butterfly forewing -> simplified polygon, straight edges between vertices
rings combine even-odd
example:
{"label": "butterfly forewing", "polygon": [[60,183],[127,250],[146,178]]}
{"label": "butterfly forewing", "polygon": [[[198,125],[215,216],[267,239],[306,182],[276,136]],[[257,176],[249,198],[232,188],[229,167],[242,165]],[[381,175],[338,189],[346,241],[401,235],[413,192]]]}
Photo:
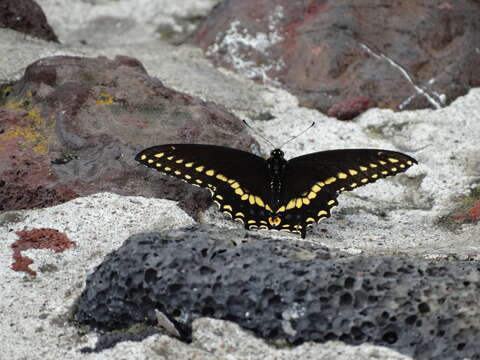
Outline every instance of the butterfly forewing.
{"label": "butterfly forewing", "polygon": [[210,190],[214,201],[218,204],[220,210],[226,213],[248,225],[249,222],[259,224],[264,220],[267,195],[267,179],[266,160],[253,154],[235,149],[220,146],[196,144],[169,144],[151,147],[138,153],[135,159],[141,163],[162,173],[178,178],[187,182]]}

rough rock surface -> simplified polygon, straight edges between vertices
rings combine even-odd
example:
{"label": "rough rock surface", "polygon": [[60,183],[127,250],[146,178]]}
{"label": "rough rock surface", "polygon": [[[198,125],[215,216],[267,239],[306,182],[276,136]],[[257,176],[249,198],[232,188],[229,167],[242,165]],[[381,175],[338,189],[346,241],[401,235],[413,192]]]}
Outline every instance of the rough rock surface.
{"label": "rough rock surface", "polygon": [[53,30],[48,23],[42,8],[33,0],[2,0],[0,3],[0,28],[9,28],[36,37],[49,41],[53,41],[58,42],[57,37]]}
{"label": "rough rock surface", "polygon": [[0,109],[0,210],[19,209],[50,206],[77,197],[101,191],[110,191],[125,195],[155,196],[178,200],[190,214],[195,215],[199,209],[205,208],[209,200],[208,192],[192,187],[143,168],[134,161],[134,155],[143,148],[163,143],[182,142],[211,143],[247,149],[254,143],[246,131],[241,133],[243,126],[237,118],[218,106],[167,88],[159,80],[149,76],[140,62],[132,58],[117,56],[113,61],[103,57],[95,58],[54,57],[38,60],[26,69],[24,77],[12,86],[4,89],[7,94]]}
{"label": "rough rock surface", "polygon": [[230,320],[264,338],[298,344],[308,341],[321,342],[339,340],[349,344],[372,343],[389,347],[407,355],[425,359],[480,359],[480,316],[478,307],[480,279],[478,262],[432,262],[410,258],[357,256],[345,257],[332,254],[317,245],[306,243],[289,243],[279,240],[262,241],[261,235],[238,230],[229,231],[228,236],[219,227],[196,225],[182,229],[158,233],[133,235],[116,251],[110,253],[88,278],[86,287],[79,300],[76,317],[79,322],[103,330],[126,328],[138,322],[157,325],[159,312],[164,313],[186,340],[190,338],[192,320],[201,317],[208,317]]}
{"label": "rough rock surface", "polygon": [[480,11],[480,3],[468,0],[433,3],[427,0],[388,3],[378,0],[356,2],[317,0],[247,0],[243,1],[227,0],[216,7],[191,40],[204,49],[207,55],[218,65],[235,70],[257,80],[284,85],[299,97],[301,105],[318,109],[325,113],[334,105],[363,96],[370,97],[372,106],[394,109],[438,108],[465,94],[469,89],[480,85],[478,49],[480,45],[480,24],[477,18]]}

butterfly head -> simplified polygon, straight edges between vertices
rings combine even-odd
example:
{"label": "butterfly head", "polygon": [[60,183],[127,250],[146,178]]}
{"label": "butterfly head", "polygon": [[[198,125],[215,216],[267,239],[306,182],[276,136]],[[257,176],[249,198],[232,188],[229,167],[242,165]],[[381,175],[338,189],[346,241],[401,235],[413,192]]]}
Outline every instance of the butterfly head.
{"label": "butterfly head", "polygon": [[284,152],[281,150],[277,148],[277,149],[272,150],[270,155],[271,155],[272,158],[283,158],[284,156]]}

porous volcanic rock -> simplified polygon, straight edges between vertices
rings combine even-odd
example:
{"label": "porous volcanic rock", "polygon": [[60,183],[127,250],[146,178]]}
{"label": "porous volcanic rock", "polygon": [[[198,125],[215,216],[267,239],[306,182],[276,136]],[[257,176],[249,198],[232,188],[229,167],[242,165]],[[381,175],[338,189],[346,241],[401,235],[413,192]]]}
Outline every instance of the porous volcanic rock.
{"label": "porous volcanic rock", "polygon": [[58,38],[48,23],[45,14],[39,5],[34,0],[2,0],[0,3],[0,28],[9,28],[48,41],[58,42]]}
{"label": "porous volcanic rock", "polygon": [[131,237],[117,250],[109,254],[87,279],[86,286],[79,300],[76,318],[79,322],[101,330],[123,329],[141,321],[155,327],[161,312],[174,324],[182,337],[189,340],[192,320],[202,317],[230,320],[266,339],[287,341],[293,345],[309,341],[325,342],[331,340],[338,340],[351,344],[371,343],[388,347],[418,359],[480,359],[480,310],[479,306],[480,266],[479,262],[432,262],[413,258],[356,256],[341,257],[311,243],[266,239],[257,233],[249,233],[242,229],[225,231],[215,226],[195,225],[190,227],[158,233],[139,234]]}
{"label": "porous volcanic rock", "polygon": [[165,87],[160,80],[150,77],[138,60],[122,56],[110,60],[104,57],[94,58],[60,57],[43,58],[28,66],[22,79],[3,92],[8,94],[0,107],[0,211],[50,206],[76,197],[103,191],[113,192],[124,195],[139,195],[179,200],[181,205],[189,214],[196,216],[198,210],[206,207],[209,200],[208,191],[193,187],[145,168],[134,161],[135,153],[147,147],[164,143],[209,143],[249,150],[254,141],[243,129],[241,121],[221,107]]}
{"label": "porous volcanic rock", "polygon": [[301,105],[318,109],[326,114],[334,105],[344,103],[360,97],[369,97],[372,106],[399,110],[406,109],[439,108],[467,93],[470,88],[480,86],[480,58],[478,51],[480,44],[479,1],[432,2],[427,0],[416,0],[385,3],[380,0],[368,0],[359,2],[319,0],[225,0],[216,7],[190,40],[202,48],[215,64],[240,72],[251,78],[276,84],[282,84],[299,97]]}

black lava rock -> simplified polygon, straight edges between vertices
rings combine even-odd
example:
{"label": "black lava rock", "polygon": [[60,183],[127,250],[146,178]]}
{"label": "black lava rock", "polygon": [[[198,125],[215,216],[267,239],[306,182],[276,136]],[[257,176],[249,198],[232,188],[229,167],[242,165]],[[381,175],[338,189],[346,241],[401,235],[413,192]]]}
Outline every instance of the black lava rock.
{"label": "black lava rock", "polygon": [[166,315],[176,326],[181,335],[188,341],[192,320],[201,317],[210,317],[232,321],[266,339],[284,339],[293,344],[314,341],[340,340],[350,344],[372,343],[389,347],[408,355],[424,359],[480,359],[480,279],[478,262],[432,262],[410,258],[356,256],[336,258],[323,248],[306,242],[289,242],[282,240],[263,239],[260,234],[237,230],[226,231],[214,226],[196,225],[187,228],[159,233],[140,234],[130,237],[121,248],[107,255],[105,259],[87,279],[86,287],[79,300],[76,317],[79,322],[100,330],[122,329],[139,322],[156,325],[158,310]]}

